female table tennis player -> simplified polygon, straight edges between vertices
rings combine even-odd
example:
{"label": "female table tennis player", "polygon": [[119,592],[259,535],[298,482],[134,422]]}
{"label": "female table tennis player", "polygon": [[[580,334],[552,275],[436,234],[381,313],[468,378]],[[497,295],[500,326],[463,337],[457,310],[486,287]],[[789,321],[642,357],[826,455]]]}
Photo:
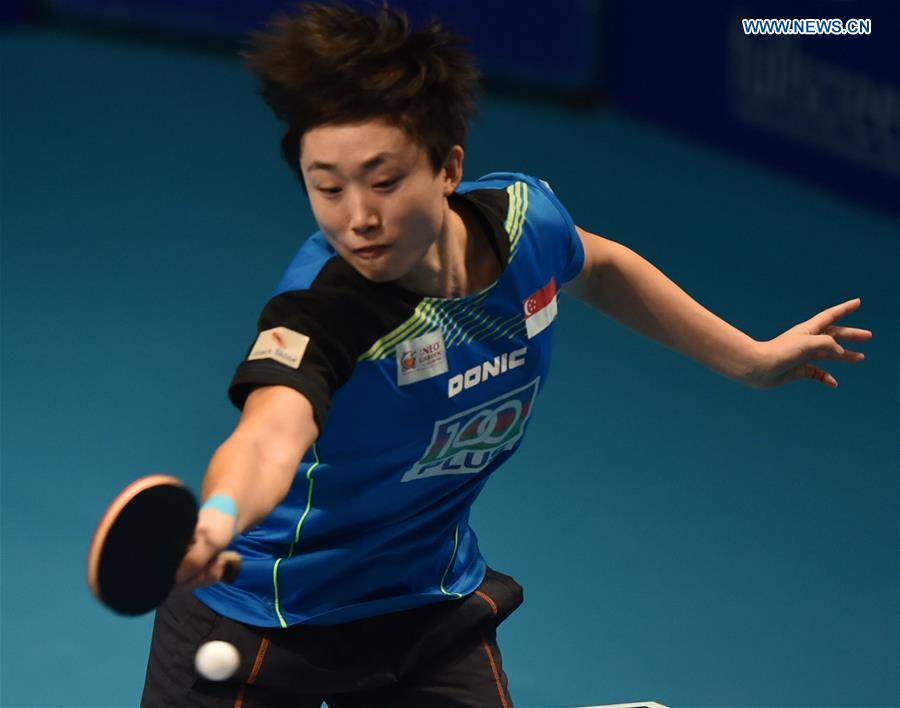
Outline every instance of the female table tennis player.
{"label": "female table tennis player", "polygon": [[[401,707],[512,706],[495,629],[522,601],[521,588],[513,579],[486,566],[468,522],[470,506],[489,476],[518,449],[549,367],[558,291],[563,288],[624,325],[740,383],[763,389],[803,378],[836,387],[821,360],[859,362],[864,356],[837,343],[868,339],[871,332],[834,324],[860,306],[857,299],[829,308],[769,341],[756,341],[702,307],[647,261],[626,247],[577,227],[548,184],[529,175],[497,172],[463,183],[464,144],[476,88],[476,68],[459,41],[437,25],[411,32],[403,15],[385,8],[368,15],[342,6],[305,5],[256,34],[244,58],[260,80],[262,97],[286,126],[281,150],[309,198],[319,230],[304,243],[268,302],[228,392],[243,416],[209,463],[194,543],[178,571],[178,581],[194,593],[174,593],[157,613],[142,705],[276,707]],[[193,652],[211,638],[231,642],[242,652],[242,666],[232,680],[215,684],[196,676]],[[234,585],[217,583],[222,566],[213,559],[228,546],[244,555],[244,568]]]}

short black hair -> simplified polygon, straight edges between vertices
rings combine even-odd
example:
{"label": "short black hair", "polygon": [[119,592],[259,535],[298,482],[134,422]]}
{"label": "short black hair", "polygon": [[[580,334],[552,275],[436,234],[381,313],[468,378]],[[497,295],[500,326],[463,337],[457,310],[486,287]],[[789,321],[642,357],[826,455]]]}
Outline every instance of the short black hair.
{"label": "short black hair", "polygon": [[299,178],[300,143],[305,132],[320,125],[352,123],[381,118],[394,122],[426,150],[437,174],[454,144],[464,146],[470,120],[475,114],[479,72],[463,38],[445,30],[437,19],[418,31],[412,31],[406,13],[384,6],[368,14],[344,4],[299,4],[290,12],[274,16],[265,30],[249,34],[249,47],[240,53],[249,68],[260,79],[260,93],[266,103],[287,126],[281,144],[283,156]]}

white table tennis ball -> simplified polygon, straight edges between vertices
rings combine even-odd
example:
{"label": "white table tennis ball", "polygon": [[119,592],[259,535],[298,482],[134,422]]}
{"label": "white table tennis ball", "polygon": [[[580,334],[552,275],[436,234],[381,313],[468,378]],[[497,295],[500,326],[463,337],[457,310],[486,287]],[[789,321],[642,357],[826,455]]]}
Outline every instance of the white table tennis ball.
{"label": "white table tennis ball", "polygon": [[236,647],[225,641],[216,640],[206,642],[200,646],[195,656],[195,668],[202,677],[212,681],[222,681],[231,677],[237,670],[240,664],[240,655]]}

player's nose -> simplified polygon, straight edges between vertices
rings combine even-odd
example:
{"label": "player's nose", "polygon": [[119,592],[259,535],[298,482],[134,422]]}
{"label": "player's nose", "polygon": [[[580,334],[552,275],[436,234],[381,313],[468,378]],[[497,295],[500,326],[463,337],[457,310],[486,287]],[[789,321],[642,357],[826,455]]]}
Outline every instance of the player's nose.
{"label": "player's nose", "polygon": [[380,225],[380,216],[372,203],[363,194],[357,193],[350,198],[350,228],[357,234],[364,235],[377,229]]}

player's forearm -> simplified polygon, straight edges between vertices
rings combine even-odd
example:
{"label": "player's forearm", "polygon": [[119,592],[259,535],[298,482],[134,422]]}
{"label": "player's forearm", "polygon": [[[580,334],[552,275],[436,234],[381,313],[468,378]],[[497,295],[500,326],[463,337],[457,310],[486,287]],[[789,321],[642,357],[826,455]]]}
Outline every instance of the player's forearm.
{"label": "player's forearm", "polygon": [[[176,575],[178,582],[184,584],[207,584],[221,579],[225,564],[219,553],[230,544],[236,532],[242,532],[257,524],[269,515],[288,493],[303,455],[319,435],[311,404],[302,394],[290,388],[274,385],[260,387],[251,392],[245,401],[241,418],[233,433],[216,451],[211,460],[203,482],[203,499],[212,503],[205,504],[198,515],[192,546],[186,554]],[[217,495],[228,497],[209,500]]]}
{"label": "player's forearm", "polygon": [[203,484],[203,498],[218,494],[224,494],[235,500],[238,509],[237,526],[239,531],[243,531],[259,523],[277,506],[286,495],[294,478],[299,460],[292,455],[290,459],[274,457],[266,452],[265,446],[252,436],[237,431],[217,449],[210,462]]}
{"label": "player's forearm", "polygon": [[603,268],[592,274],[587,292],[580,293],[583,299],[629,328],[659,343],[676,350],[727,377],[743,382],[748,381],[756,365],[759,343],[699,304],[647,260],[621,244],[612,244],[612,256]]}

